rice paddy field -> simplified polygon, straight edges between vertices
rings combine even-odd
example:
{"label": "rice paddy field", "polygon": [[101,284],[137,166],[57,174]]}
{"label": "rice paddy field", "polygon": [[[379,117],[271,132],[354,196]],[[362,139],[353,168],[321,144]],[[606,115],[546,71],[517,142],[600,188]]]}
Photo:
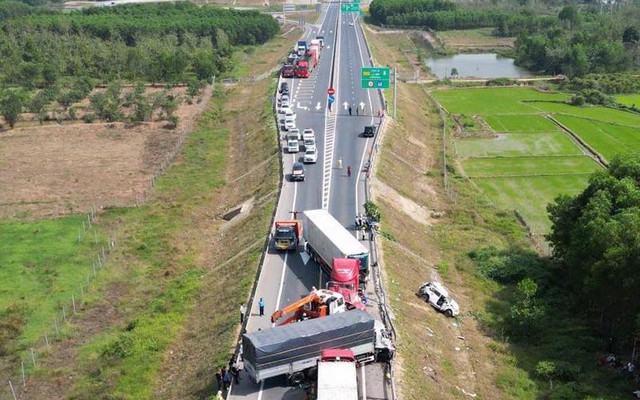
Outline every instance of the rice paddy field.
{"label": "rice paddy field", "polygon": [[[597,156],[608,161],[617,154],[640,150],[640,114],[604,107],[576,107],[563,102],[569,99],[569,94],[544,92],[528,88],[468,88],[433,91],[433,96],[450,115],[457,115],[461,119],[472,117],[481,118],[492,132],[490,137],[454,137],[454,147],[464,172],[496,207],[509,210],[517,210],[526,221],[532,231],[537,234],[549,233],[550,225],[546,210],[547,204],[559,195],[574,195],[585,188],[592,173],[605,167],[597,162]],[[618,101],[640,103],[640,96],[619,96]]]}
{"label": "rice paddy field", "polygon": [[616,96],[616,101],[623,105],[640,107],[640,94],[633,94],[631,95],[622,95]]}

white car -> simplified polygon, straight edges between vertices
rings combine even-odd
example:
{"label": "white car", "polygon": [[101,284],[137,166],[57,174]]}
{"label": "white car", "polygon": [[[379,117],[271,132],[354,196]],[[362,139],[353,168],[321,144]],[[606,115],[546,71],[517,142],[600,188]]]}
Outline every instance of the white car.
{"label": "white car", "polygon": [[316,163],[318,155],[317,156],[317,151],[314,147],[313,149],[306,149],[305,152],[303,160],[304,163]]}
{"label": "white car", "polygon": [[288,140],[287,143],[287,151],[290,153],[298,153],[300,149],[299,146],[299,141],[297,140]]}
{"label": "white car", "polygon": [[316,151],[316,145],[315,138],[311,137],[305,137],[303,139],[303,143],[306,151],[307,150],[311,150]]}
{"label": "white car", "polygon": [[301,141],[302,139],[300,132],[298,128],[293,128],[288,130],[287,137],[293,139],[297,139],[295,140]]}
{"label": "white car", "polygon": [[290,109],[291,105],[289,100],[287,98],[286,100],[282,100],[280,104],[280,112],[285,114],[286,110]]}
{"label": "white car", "polygon": [[438,310],[442,312],[450,318],[459,314],[459,305],[450,297],[448,292],[440,282],[425,282],[420,287],[418,291],[418,295]]}
{"label": "white car", "polygon": [[296,123],[294,119],[289,118],[285,118],[284,122],[284,126],[285,130],[289,131],[290,130],[296,128]]}
{"label": "white car", "polygon": [[297,116],[295,112],[289,108],[290,109],[286,109],[284,115],[285,119],[288,118],[295,120],[296,120]]}
{"label": "white car", "polygon": [[313,129],[309,128],[307,128],[303,130],[303,135],[306,136],[310,136],[315,138],[315,134]]}

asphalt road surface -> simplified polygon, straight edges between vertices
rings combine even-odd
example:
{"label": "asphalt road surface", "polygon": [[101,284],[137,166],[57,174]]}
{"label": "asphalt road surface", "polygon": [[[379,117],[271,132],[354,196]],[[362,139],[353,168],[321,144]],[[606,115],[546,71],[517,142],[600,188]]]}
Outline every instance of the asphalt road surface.
{"label": "asphalt road surface", "polygon": [[[318,151],[318,163],[306,165],[306,180],[302,182],[290,182],[289,175],[293,162],[302,160],[303,152],[291,154],[282,151],[284,169],[283,186],[276,213],[276,219],[292,219],[293,213],[310,209],[325,208],[355,235],[354,220],[356,212],[362,212],[365,200],[363,167],[367,160],[374,138],[363,138],[361,134],[365,125],[377,124],[377,113],[381,106],[377,91],[360,89],[361,66],[371,66],[357,13],[340,13],[340,5],[336,3],[324,3],[318,25],[307,25],[307,40],[323,34],[325,43],[318,66],[308,79],[285,79],[289,84],[293,107],[297,114],[297,125],[300,130],[311,128],[315,131]],[[247,332],[271,328],[270,316],[273,312],[309,294],[313,286],[323,288],[327,280],[316,263],[308,259],[305,254],[296,252],[283,253],[270,249],[266,255],[258,283],[253,307],[248,312]],[[287,386],[284,377],[268,379],[256,385],[243,371],[240,376],[240,384],[234,385],[228,398],[265,400],[286,399],[304,399],[304,389]],[[390,398],[384,376],[384,364],[370,364],[359,370],[360,398],[379,399]],[[336,100],[329,111],[327,90],[331,84],[331,68],[334,49],[336,58],[333,79]],[[373,289],[368,286],[367,290],[370,301],[367,310],[379,320]],[[257,303],[261,297],[265,303],[265,315],[259,317]],[[352,116],[345,106],[346,101],[352,108]],[[351,178],[346,173],[348,165],[352,168]],[[342,169],[338,168],[338,159],[342,159]],[[364,110],[355,111],[364,104]]]}

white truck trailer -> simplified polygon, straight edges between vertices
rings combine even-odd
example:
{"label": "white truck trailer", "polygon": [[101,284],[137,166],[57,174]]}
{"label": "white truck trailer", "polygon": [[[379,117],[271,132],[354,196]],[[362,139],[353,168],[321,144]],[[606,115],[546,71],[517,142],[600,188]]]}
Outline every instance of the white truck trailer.
{"label": "white truck trailer", "polygon": [[359,400],[358,394],[357,371],[356,367],[357,363],[353,352],[349,350],[337,349],[330,349],[322,352],[321,358],[318,364],[318,370],[316,386],[316,400]]}
{"label": "white truck trailer", "polygon": [[306,247],[307,251],[314,260],[320,264],[321,268],[331,275],[332,262],[334,258],[345,258],[358,259],[360,262],[360,283],[366,282],[369,269],[369,252],[361,242],[355,237],[338,221],[330,214],[325,210],[319,209],[317,210],[308,210],[303,212],[305,222],[303,235],[306,242]]}
{"label": "white truck trailer", "polygon": [[282,375],[286,376],[289,384],[296,385],[309,378],[313,379],[317,373],[317,364],[321,357],[322,351],[328,349],[350,349],[359,363],[375,361],[387,361],[393,357],[395,351],[388,332],[384,329],[384,325],[362,310],[351,310],[346,312],[309,320],[244,334],[242,340],[244,369],[254,381],[259,382],[265,379]]}

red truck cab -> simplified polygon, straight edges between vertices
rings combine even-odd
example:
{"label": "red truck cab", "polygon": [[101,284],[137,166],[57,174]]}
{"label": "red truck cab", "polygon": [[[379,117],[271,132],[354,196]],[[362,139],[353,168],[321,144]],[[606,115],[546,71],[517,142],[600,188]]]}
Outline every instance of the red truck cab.
{"label": "red truck cab", "polygon": [[327,284],[327,289],[337,292],[342,294],[349,308],[366,309],[359,294],[359,278],[360,262],[358,259],[342,258],[334,258],[332,264],[331,275],[330,280]]}

